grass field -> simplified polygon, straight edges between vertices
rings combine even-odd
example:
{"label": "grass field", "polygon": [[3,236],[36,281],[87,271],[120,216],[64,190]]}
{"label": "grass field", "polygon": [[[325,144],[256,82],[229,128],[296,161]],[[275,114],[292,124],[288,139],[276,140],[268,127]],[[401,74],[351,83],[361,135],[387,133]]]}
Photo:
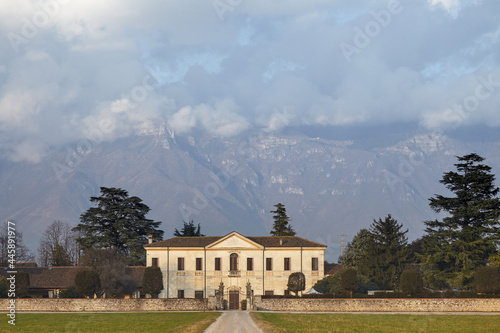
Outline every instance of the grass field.
{"label": "grass field", "polygon": [[213,322],[221,314],[214,312],[155,312],[153,313],[35,313],[16,313],[15,327],[7,323],[9,318],[3,312],[2,317],[0,324],[0,332],[71,332],[167,332],[196,333],[201,332]]}
{"label": "grass field", "polygon": [[255,321],[263,328],[266,333],[285,332],[296,333],[305,332],[309,333],[324,332],[436,332],[500,332],[500,316],[488,315],[419,315],[365,314],[293,314],[259,313],[251,313]]}

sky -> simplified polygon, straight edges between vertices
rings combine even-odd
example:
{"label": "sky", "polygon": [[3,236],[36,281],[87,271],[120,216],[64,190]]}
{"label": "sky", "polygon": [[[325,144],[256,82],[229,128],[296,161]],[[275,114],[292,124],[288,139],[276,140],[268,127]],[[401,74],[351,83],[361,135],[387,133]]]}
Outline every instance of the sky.
{"label": "sky", "polygon": [[0,159],[18,162],[38,163],[52,150],[78,140],[106,141],[128,136],[160,126],[167,126],[179,134],[203,131],[214,136],[231,137],[253,126],[272,127],[277,115],[287,118],[287,126],[316,125],[381,125],[409,122],[430,130],[456,129],[464,125],[500,126],[500,2],[492,0],[411,0],[404,1],[370,0],[206,0],[133,1],[129,0],[13,0],[0,3]]}

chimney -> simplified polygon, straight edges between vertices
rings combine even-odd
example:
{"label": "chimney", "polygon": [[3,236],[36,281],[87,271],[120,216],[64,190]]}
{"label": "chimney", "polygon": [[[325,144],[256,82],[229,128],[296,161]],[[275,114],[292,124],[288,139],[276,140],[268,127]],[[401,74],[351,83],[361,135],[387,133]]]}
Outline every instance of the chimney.
{"label": "chimney", "polygon": [[278,241],[280,242],[280,246],[284,245],[283,244],[283,240],[281,239]]}
{"label": "chimney", "polygon": [[151,244],[153,241],[153,237],[150,233],[150,235],[148,235],[148,244]]}

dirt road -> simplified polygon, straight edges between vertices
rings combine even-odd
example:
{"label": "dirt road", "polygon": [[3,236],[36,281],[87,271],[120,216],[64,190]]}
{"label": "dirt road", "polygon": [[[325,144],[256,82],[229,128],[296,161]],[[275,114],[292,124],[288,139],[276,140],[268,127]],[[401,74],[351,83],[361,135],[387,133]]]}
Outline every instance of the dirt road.
{"label": "dirt road", "polygon": [[254,323],[247,311],[226,311],[209,327],[203,333],[263,333],[261,329]]}

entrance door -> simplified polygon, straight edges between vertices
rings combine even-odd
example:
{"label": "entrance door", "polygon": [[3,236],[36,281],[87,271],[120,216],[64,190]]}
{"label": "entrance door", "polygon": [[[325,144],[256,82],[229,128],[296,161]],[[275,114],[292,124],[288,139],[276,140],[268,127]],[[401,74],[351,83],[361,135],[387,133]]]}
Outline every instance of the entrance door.
{"label": "entrance door", "polygon": [[232,310],[239,310],[239,291],[229,291],[229,309]]}

